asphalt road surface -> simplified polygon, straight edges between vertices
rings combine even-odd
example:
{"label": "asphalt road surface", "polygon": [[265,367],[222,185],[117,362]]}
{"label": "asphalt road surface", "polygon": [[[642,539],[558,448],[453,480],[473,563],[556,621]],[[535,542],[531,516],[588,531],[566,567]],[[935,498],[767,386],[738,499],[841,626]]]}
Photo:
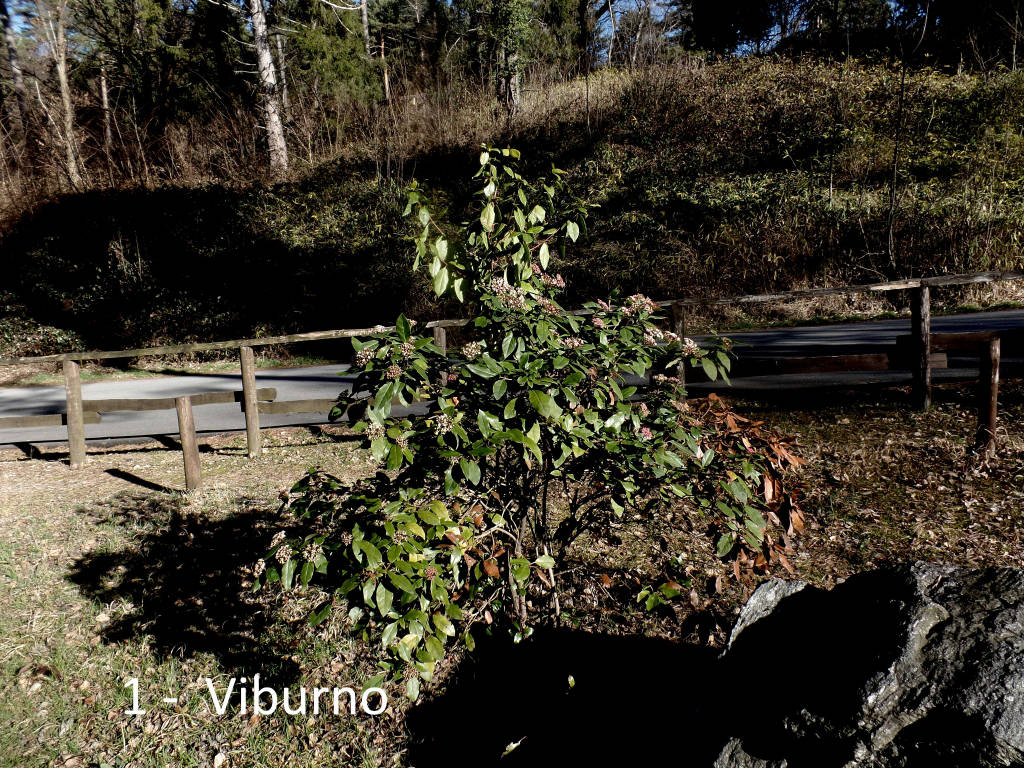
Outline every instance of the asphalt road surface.
{"label": "asphalt road surface", "polygon": [[[896,342],[896,336],[909,333],[909,320],[889,320],[811,327],[799,327],[732,333],[740,357],[806,356],[877,351]],[[120,381],[83,383],[83,399],[132,398],[160,398],[214,391],[236,391],[242,389],[239,375],[194,375]],[[345,377],[346,364],[300,368],[256,370],[257,387],[277,387],[277,400],[333,398],[349,384]],[[755,376],[732,380],[736,392],[771,392],[870,385],[899,385],[909,382],[910,374],[898,372],[809,374],[782,376]],[[102,413],[101,423],[84,426],[88,441],[178,434],[175,410],[159,411]],[[65,396],[62,386],[0,389],[0,417],[63,412]],[[1024,329],[1024,309],[933,318],[932,333],[954,333],[989,330]],[[238,404],[197,406],[194,411],[198,432],[224,432],[244,429],[244,419]],[[64,427],[0,430],[0,446],[31,443],[39,444],[67,441]],[[325,422],[327,414],[261,415],[261,426],[309,425]],[[935,370],[935,381],[962,379],[974,373],[969,369]],[[694,395],[722,386],[693,383],[689,388]]]}

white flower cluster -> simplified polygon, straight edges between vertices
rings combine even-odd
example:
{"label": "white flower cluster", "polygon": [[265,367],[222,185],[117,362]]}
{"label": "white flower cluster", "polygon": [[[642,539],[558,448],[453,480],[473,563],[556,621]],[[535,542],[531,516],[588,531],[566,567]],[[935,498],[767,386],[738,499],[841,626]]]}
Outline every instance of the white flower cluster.
{"label": "white flower cluster", "polygon": [[624,313],[628,315],[653,314],[657,308],[654,302],[649,298],[641,294],[634,294],[626,299],[626,303],[623,309]]}
{"label": "white flower cluster", "polygon": [[405,358],[411,357],[415,352],[415,345],[411,342],[408,341],[403,343],[399,347],[399,352],[402,357]]}
{"label": "white flower cluster", "polygon": [[490,284],[490,289],[494,294],[498,296],[503,306],[508,309],[520,311],[526,308],[525,296],[522,290],[517,287],[510,285],[504,277],[493,279]]}
{"label": "white flower cluster", "polygon": [[577,349],[583,346],[585,342],[582,338],[573,336],[575,337],[567,337],[561,340],[561,344],[568,349]]}
{"label": "white flower cluster", "polygon": [[435,434],[439,436],[446,434],[450,431],[453,423],[451,418],[442,412],[435,418],[434,429]]}
{"label": "white flower cluster", "polygon": [[700,352],[700,348],[696,342],[692,339],[687,337],[683,339],[683,353],[688,356],[691,357],[697,356]]}
{"label": "white flower cluster", "polygon": [[376,422],[370,422],[367,426],[365,432],[366,438],[372,441],[384,437],[385,431],[382,425]]}
{"label": "white flower cluster", "polygon": [[564,279],[559,273],[552,277],[550,275],[544,274],[541,279],[544,284],[560,288],[564,288],[566,284]]}
{"label": "white flower cluster", "polygon": [[664,333],[659,329],[653,326],[646,329],[644,333],[644,344],[648,346],[656,346],[664,337]]}
{"label": "white flower cluster", "polygon": [[481,354],[482,350],[482,345],[476,341],[465,344],[462,348],[462,353],[464,357],[469,360],[473,360]]}
{"label": "white flower cluster", "polygon": [[286,535],[284,531],[278,531],[273,537],[271,541],[270,548],[274,548],[284,541]]}
{"label": "white flower cluster", "polygon": [[368,348],[364,348],[356,353],[355,358],[356,365],[364,369],[374,357],[374,351]]}
{"label": "white flower cluster", "polygon": [[254,576],[258,578],[264,573],[266,569],[266,565],[265,560],[261,558],[255,564],[253,568],[253,572]]}
{"label": "white flower cluster", "polygon": [[288,562],[292,555],[292,548],[286,543],[281,545],[275,554],[275,559],[282,565]]}
{"label": "white flower cluster", "polygon": [[303,558],[308,562],[316,562],[323,554],[323,549],[321,544],[315,542],[311,542],[303,549]]}

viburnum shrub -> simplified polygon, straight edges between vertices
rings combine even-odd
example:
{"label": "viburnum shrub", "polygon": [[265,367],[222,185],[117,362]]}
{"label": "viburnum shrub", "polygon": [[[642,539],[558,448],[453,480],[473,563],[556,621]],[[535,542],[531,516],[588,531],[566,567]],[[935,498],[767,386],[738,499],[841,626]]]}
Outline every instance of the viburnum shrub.
{"label": "viburnum shrub", "polygon": [[[563,172],[532,184],[517,172],[518,151],[487,149],[480,156],[478,217],[453,228],[434,217],[422,190],[409,189],[407,213],[418,219],[417,266],[426,263],[436,294],[457,297],[470,315],[460,347],[444,350],[402,315],[393,328],[379,327],[364,340],[353,339],[356,378],[351,392],[342,394],[333,415],[346,414],[381,468],[375,476],[347,484],[315,470],[297,482],[287,503],[301,534],[278,534],[257,570],[260,584],[278,582],[286,589],[316,581],[336,595],[310,618],[317,623],[336,605],[345,605],[356,632],[382,645],[384,677],[406,680],[408,696],[417,697],[420,678],[429,679],[452,638],[460,637],[472,650],[474,625],[505,624],[518,639],[559,612],[559,570],[582,534],[601,534],[613,523],[640,525],[674,507],[707,521],[720,555],[757,568],[784,557],[780,536],[800,520],[782,481],[786,466],[797,461],[777,437],[727,410],[719,399],[688,401],[676,375],[680,363],[704,369],[712,378],[726,375],[730,359],[724,346],[704,348],[658,328],[658,306],[645,296],[589,303],[579,312],[569,312],[557,302],[565,281],[549,271],[552,253],[580,237],[587,206],[567,192]],[[677,595],[681,585],[670,581],[639,595],[649,609]]]}

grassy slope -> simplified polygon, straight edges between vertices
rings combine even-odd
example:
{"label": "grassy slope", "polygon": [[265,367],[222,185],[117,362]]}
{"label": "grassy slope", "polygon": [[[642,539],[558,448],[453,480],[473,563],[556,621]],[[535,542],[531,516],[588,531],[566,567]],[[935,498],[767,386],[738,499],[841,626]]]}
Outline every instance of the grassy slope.
{"label": "grassy slope", "polygon": [[[915,72],[908,76],[904,111],[898,122],[899,72],[887,67],[764,60],[595,77],[590,133],[586,130],[582,83],[539,94],[511,130],[503,134],[472,113],[449,118],[465,125],[464,142],[441,146],[424,139],[405,165],[406,179],[414,175],[458,208],[479,140],[506,140],[522,148],[539,171],[553,162],[571,171],[584,192],[602,206],[593,213],[589,240],[558,267],[571,278],[571,300],[619,289],[663,296],[680,293],[757,291],[791,285],[1022,265],[1017,246],[1024,217],[1022,130],[1024,75],[982,78]],[[1,240],[5,277],[0,296],[0,353],[35,353],[82,346],[118,347],[168,340],[223,338],[267,332],[367,325],[391,319],[400,308],[422,316],[440,313],[409,273],[399,183],[375,179],[374,164],[349,160],[320,168],[303,179],[267,188],[204,187],[90,192],[55,200],[6,226]],[[890,182],[897,122],[899,135],[896,201],[890,212]]]}

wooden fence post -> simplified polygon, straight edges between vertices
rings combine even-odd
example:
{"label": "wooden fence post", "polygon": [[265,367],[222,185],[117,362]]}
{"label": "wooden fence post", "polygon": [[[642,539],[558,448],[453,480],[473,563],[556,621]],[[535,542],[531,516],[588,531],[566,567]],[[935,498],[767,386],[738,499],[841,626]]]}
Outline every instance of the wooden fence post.
{"label": "wooden fence post", "polygon": [[[440,325],[433,328],[433,338],[435,345],[440,348],[442,355],[447,356],[447,338],[446,329]],[[443,388],[446,384],[446,370],[440,371],[440,381],[436,383]]]}
{"label": "wooden fence post", "polygon": [[[680,302],[672,303],[673,332],[679,337],[680,343],[685,336],[685,311],[684,307]],[[681,386],[685,386],[685,371],[686,359],[680,359],[677,368],[676,375],[679,380]]]}
{"label": "wooden fence post", "polygon": [[84,422],[79,363],[72,360],[63,360],[63,368],[66,390],[66,415],[70,460],[70,468],[77,469],[85,465],[86,455],[84,431]]}
{"label": "wooden fence post", "polygon": [[931,407],[932,393],[930,300],[930,290],[927,285],[912,290],[911,305],[912,320],[911,339],[913,351],[912,360],[914,379],[914,395],[915,407],[925,411]]}
{"label": "wooden fence post", "polygon": [[182,448],[187,492],[201,489],[202,481],[199,455],[191,397],[175,397],[175,407],[177,412],[180,440]]}
{"label": "wooden fence post", "polygon": [[243,405],[245,416],[248,452],[248,458],[254,458],[262,454],[262,449],[255,375],[255,366],[253,349],[248,346],[242,346],[239,351],[243,393]]}
{"label": "wooden fence post", "polygon": [[985,458],[991,458],[995,454],[997,446],[996,434],[998,413],[999,372],[1001,351],[1001,341],[996,336],[980,349],[978,395],[978,428],[976,442],[976,449]]}
{"label": "wooden fence post", "polygon": [[435,326],[433,329],[433,336],[434,342],[441,350],[443,354],[447,354],[447,347],[446,328],[439,326]]}

